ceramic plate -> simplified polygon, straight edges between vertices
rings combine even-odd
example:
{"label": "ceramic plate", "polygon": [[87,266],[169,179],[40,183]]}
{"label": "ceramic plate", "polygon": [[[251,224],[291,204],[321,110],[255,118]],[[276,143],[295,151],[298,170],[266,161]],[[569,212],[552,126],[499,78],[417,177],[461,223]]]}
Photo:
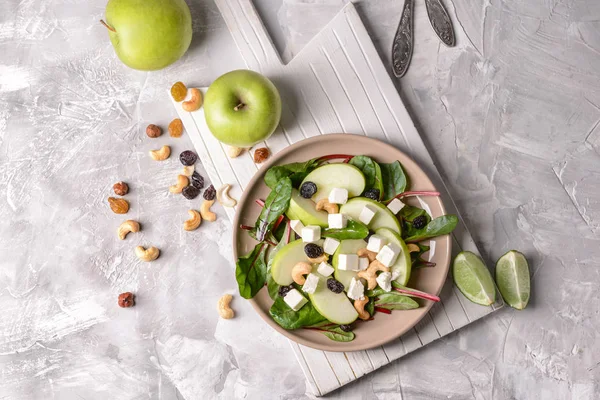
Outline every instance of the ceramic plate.
{"label": "ceramic plate", "polygon": [[[233,246],[235,259],[250,252],[257,243],[245,231],[238,228],[241,224],[253,226],[260,212],[260,207],[256,205],[255,199],[265,199],[270,191],[263,181],[264,174],[271,166],[303,161],[330,154],[368,155],[378,162],[387,163],[399,160],[410,179],[410,190],[436,191],[435,187],[418,165],[402,152],[386,143],[363,136],[344,134],[329,134],[306,139],[296,143],[271,157],[254,176],[245,189],[239,203],[233,225]],[[422,307],[412,310],[396,310],[390,314],[376,313],[374,319],[366,322],[355,322],[354,327],[355,339],[350,342],[338,342],[330,340],[320,332],[303,329],[289,331],[282,328],[271,319],[269,311],[272,302],[265,287],[250,301],[254,308],[263,319],[276,330],[290,339],[300,344],[325,351],[352,351],[363,350],[379,346],[399,337],[417,324],[427,313],[434,303],[430,301],[417,300]],[[447,235],[435,239],[435,251],[431,260],[437,264],[432,268],[423,268],[412,271],[408,286],[419,290],[438,295],[446,279],[449,268],[451,251],[451,238]],[[411,199],[408,203],[424,208],[420,201],[428,207],[433,219],[445,214],[445,210],[439,197],[421,197]]]}

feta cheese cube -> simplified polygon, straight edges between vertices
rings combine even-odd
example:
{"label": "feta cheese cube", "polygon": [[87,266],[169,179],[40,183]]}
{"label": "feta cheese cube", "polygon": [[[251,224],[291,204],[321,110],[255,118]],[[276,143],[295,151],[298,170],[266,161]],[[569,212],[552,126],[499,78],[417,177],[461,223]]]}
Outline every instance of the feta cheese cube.
{"label": "feta cheese cube", "polygon": [[370,205],[365,205],[361,211],[359,215],[359,219],[363,224],[368,225],[376,214],[377,210],[374,206]]}
{"label": "feta cheese cube", "polygon": [[364,257],[360,257],[359,260],[359,265],[358,270],[361,271],[365,270],[367,269],[369,265],[369,261],[368,258]]}
{"label": "feta cheese cube", "polygon": [[303,242],[309,243],[313,243],[319,240],[321,236],[321,227],[319,226],[310,225],[305,227],[301,229],[301,235]]}
{"label": "feta cheese cube", "polygon": [[317,268],[317,272],[321,275],[325,277],[327,277],[333,274],[334,270],[334,269],[329,263],[325,262],[321,262]]}
{"label": "feta cheese cube", "polygon": [[340,244],[339,240],[327,237],[324,241],[323,246],[324,251],[326,254],[333,255],[337,249]]}
{"label": "feta cheese cube", "polygon": [[289,291],[284,298],[285,303],[289,306],[292,310],[297,311],[303,307],[308,301],[298,290],[294,288]]}
{"label": "feta cheese cube", "polygon": [[387,206],[387,207],[393,214],[397,214],[405,205],[403,202],[396,198],[394,198]]}
{"label": "feta cheese cube", "polygon": [[338,214],[340,213],[336,214],[328,214],[328,220],[329,228],[334,229],[342,229],[346,228],[347,224],[347,217],[343,214]]}
{"label": "feta cheese cube", "polygon": [[382,247],[382,248],[377,255],[376,259],[386,266],[389,267],[394,264],[399,255],[401,251],[400,247],[393,243],[390,243]]}
{"label": "feta cheese cube", "polygon": [[401,273],[400,270],[396,269],[393,269],[391,273],[391,280],[394,281],[399,277]]}
{"label": "feta cheese cube", "polygon": [[367,249],[367,250],[372,251],[377,253],[381,250],[383,246],[387,244],[387,239],[379,235],[374,234],[370,237],[368,242]]}
{"label": "feta cheese cube", "polygon": [[302,236],[302,229],[304,228],[304,224],[299,220],[291,220],[290,223],[290,225],[293,231],[300,236]]}
{"label": "feta cheese cube", "polygon": [[384,291],[388,292],[392,290],[391,280],[392,274],[389,272],[382,272],[377,276],[376,280],[378,284]]}
{"label": "feta cheese cube", "polygon": [[338,267],[340,270],[353,271],[358,271],[359,264],[358,255],[354,254],[338,254]]}
{"label": "feta cheese cube", "polygon": [[348,198],[348,193],[347,189],[339,188],[333,188],[330,193],[328,197],[328,199],[330,203],[340,204],[344,204],[347,202]]}
{"label": "feta cheese cube", "polygon": [[309,273],[303,286],[302,287],[302,291],[306,293],[313,293],[316,291],[319,281],[319,277],[313,273]]}
{"label": "feta cheese cube", "polygon": [[352,278],[347,294],[348,297],[354,300],[363,300],[364,298],[364,286],[360,279]]}

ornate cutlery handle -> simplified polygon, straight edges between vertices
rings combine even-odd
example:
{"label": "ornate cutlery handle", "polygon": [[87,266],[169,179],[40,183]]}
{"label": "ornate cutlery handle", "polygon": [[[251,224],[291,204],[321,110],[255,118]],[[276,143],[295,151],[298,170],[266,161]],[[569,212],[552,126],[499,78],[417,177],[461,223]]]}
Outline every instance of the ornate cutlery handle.
{"label": "ornate cutlery handle", "polygon": [[406,72],[410,63],[413,51],[414,42],[413,25],[413,18],[414,0],[405,0],[403,9],[397,31],[394,38],[392,49],[392,61],[393,73],[397,78],[401,78]]}
{"label": "ornate cutlery handle", "polygon": [[429,20],[433,29],[437,35],[446,46],[453,47],[455,44],[455,35],[451,21],[448,13],[441,1],[442,0],[425,0],[426,7]]}

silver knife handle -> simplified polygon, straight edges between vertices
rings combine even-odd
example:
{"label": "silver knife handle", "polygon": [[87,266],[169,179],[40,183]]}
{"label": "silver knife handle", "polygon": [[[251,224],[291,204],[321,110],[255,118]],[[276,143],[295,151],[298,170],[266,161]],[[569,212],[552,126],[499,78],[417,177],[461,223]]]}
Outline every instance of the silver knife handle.
{"label": "silver knife handle", "polygon": [[429,20],[433,29],[443,43],[450,47],[455,46],[455,35],[451,21],[448,13],[441,1],[442,0],[425,0],[426,7]]}
{"label": "silver knife handle", "polygon": [[403,9],[397,31],[394,38],[392,49],[392,61],[393,73],[397,78],[401,78],[406,72],[410,63],[413,51],[413,36],[413,16],[414,0],[405,0]]}

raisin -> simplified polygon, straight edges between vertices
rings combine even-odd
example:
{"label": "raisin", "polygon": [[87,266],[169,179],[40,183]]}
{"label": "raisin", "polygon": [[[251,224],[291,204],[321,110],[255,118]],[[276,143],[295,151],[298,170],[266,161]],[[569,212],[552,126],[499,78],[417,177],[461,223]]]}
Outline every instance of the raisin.
{"label": "raisin", "polygon": [[135,303],[134,299],[134,295],[130,292],[124,292],[126,293],[121,293],[118,297],[118,305],[123,308],[125,308],[132,307]]}
{"label": "raisin", "polygon": [[344,289],[344,285],[340,282],[333,278],[329,278],[327,281],[327,285],[328,289],[335,293],[341,293]]}
{"label": "raisin", "polygon": [[171,88],[171,94],[173,98],[176,102],[180,102],[184,100],[187,95],[187,87],[181,82],[176,82]]}
{"label": "raisin", "polygon": [[177,118],[173,120],[172,120],[170,124],[168,126],[168,130],[171,137],[178,138],[182,136],[183,132],[183,125],[181,119]]}
{"label": "raisin", "polygon": [[180,160],[183,165],[188,166],[195,164],[197,160],[197,154],[190,150],[185,150],[187,151],[183,151],[180,155]]}
{"label": "raisin", "polygon": [[315,258],[320,257],[323,253],[323,248],[320,246],[316,244],[312,243],[305,244],[304,251],[308,258]]}
{"label": "raisin", "polygon": [[311,182],[304,182],[301,187],[300,189],[300,193],[303,198],[307,198],[308,199],[312,197],[317,191],[317,187],[315,183]]}
{"label": "raisin", "polygon": [[364,238],[364,241],[368,242],[371,237],[372,235],[373,237],[374,233],[373,231],[369,231],[368,235]]}
{"label": "raisin", "polygon": [[288,285],[290,286],[281,286],[279,289],[278,293],[280,297],[285,297],[288,293],[288,292],[294,288],[293,285]]}
{"label": "raisin", "polygon": [[352,327],[351,325],[347,325],[343,324],[344,325],[340,325],[339,327],[342,331],[346,332],[350,332],[352,331]]}
{"label": "raisin", "polygon": [[194,186],[190,185],[185,187],[182,191],[183,196],[187,199],[191,200],[197,197],[200,193],[200,189]]}
{"label": "raisin", "polygon": [[204,179],[198,172],[194,171],[191,177],[191,185],[197,188],[198,189],[203,189],[204,187]]}
{"label": "raisin", "polygon": [[424,228],[427,224],[427,219],[425,216],[421,215],[422,216],[417,216],[417,217],[413,219],[412,224],[415,229],[419,229]]}
{"label": "raisin", "polygon": [[373,188],[365,191],[363,195],[365,197],[375,201],[379,201],[380,195],[380,190],[378,189]]}
{"label": "raisin", "polygon": [[216,196],[216,191],[213,185],[212,184],[204,191],[203,195],[203,199],[211,201],[214,200]]}

